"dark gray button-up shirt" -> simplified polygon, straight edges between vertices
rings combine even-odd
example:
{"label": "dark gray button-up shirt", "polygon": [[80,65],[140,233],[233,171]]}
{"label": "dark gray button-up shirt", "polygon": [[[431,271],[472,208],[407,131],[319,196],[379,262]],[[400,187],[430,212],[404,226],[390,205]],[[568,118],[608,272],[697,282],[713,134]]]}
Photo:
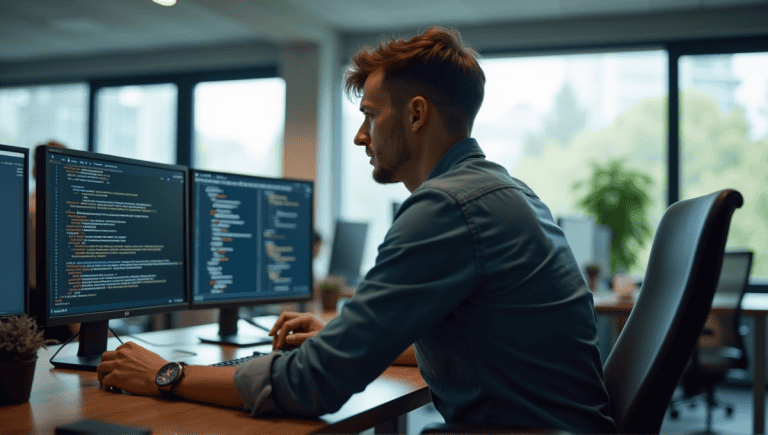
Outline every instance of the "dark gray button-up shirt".
{"label": "dark gray button-up shirt", "polygon": [[598,351],[595,315],[592,297],[563,235],[544,203],[524,183],[511,177],[503,167],[486,160],[476,141],[468,138],[454,145],[441,159],[428,178],[400,207],[394,222],[379,250],[376,262],[338,316],[296,350],[261,358],[239,367],[234,382],[248,410],[254,414],[276,409],[299,415],[319,415],[337,411],[352,394],[361,391],[387,368],[409,345],[414,344],[420,372],[430,388],[434,404],[446,421],[564,429],[576,432],[611,432],[617,429],[608,414],[609,404]]}

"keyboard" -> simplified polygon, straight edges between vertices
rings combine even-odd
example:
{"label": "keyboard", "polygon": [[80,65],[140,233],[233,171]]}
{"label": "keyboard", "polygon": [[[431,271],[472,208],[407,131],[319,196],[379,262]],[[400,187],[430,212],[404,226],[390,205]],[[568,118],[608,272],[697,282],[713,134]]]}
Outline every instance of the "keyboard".
{"label": "keyboard", "polygon": [[212,364],[209,366],[218,367],[225,367],[236,366],[242,364],[251,360],[269,354],[265,352],[254,351],[252,355],[235,359]]}

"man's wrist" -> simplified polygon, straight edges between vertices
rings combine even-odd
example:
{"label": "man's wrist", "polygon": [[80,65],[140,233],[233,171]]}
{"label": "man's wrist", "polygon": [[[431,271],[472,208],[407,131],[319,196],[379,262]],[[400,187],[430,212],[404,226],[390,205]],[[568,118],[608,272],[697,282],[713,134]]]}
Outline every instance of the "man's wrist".
{"label": "man's wrist", "polygon": [[166,398],[172,398],[175,394],[176,389],[188,374],[186,368],[188,367],[186,363],[182,362],[169,362],[158,370],[155,376],[155,383],[157,387],[159,395]]}

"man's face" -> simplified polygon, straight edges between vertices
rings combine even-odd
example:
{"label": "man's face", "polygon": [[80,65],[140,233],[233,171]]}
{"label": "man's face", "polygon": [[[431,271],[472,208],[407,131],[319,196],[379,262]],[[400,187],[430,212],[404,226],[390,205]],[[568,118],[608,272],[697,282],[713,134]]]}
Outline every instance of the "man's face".
{"label": "man's face", "polygon": [[365,118],[354,140],[355,145],[365,146],[366,154],[371,158],[370,162],[373,166],[373,177],[375,181],[382,184],[395,183],[403,181],[403,167],[409,160],[411,155],[408,149],[404,130],[405,126],[402,109],[393,106],[389,94],[382,86],[383,71],[375,71],[368,76],[363,89],[363,96],[360,103],[360,109]]}

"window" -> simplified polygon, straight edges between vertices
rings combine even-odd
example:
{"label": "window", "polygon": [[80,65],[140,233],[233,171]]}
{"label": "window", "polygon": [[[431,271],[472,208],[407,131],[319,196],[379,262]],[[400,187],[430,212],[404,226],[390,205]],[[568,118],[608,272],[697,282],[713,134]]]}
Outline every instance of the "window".
{"label": "window", "polygon": [[176,84],[164,83],[166,84],[138,85],[100,88],[96,95],[96,133],[95,148],[96,152],[149,161],[172,164],[176,162],[176,140],[177,88]]}
{"label": "window", "polygon": [[733,216],[726,248],[751,250],[755,253],[752,271],[753,276],[768,277],[768,255],[763,248],[768,240],[768,118],[768,52],[680,56],[679,60],[681,171],[681,194],[684,199],[711,193],[724,188],[735,188],[744,196],[744,204]]}
{"label": "window", "polygon": [[[88,109],[89,86],[84,83],[5,88],[0,89],[0,143],[29,148],[33,152],[36,145],[54,140],[63,144],[70,148],[83,150],[87,149]],[[36,187],[30,166],[30,192]],[[32,153],[29,160],[31,165],[33,160]]]}
{"label": "window", "polygon": [[235,80],[198,83],[194,90],[194,128],[193,143],[194,151],[193,166],[197,168],[263,176],[278,177],[282,176],[282,160],[283,136],[285,121],[285,82],[281,77],[260,79]]}
{"label": "window", "polygon": [[[652,238],[661,215],[666,207],[666,166],[665,161],[666,127],[667,54],[662,51],[635,51],[615,53],[486,59],[481,61],[487,80],[484,102],[476,120],[473,132],[489,159],[505,166],[511,175],[529,185],[549,207],[554,218],[587,215],[577,204],[588,192],[588,184],[574,190],[574,183],[591,178],[594,163],[606,169],[615,162],[623,176],[644,175],[652,180],[649,186],[634,177],[635,183],[644,190],[650,201],[645,212],[633,217],[644,221],[650,232],[638,240],[627,239],[625,252],[637,258],[626,271],[641,276],[646,268]],[[619,235],[614,231],[614,246]]]}

